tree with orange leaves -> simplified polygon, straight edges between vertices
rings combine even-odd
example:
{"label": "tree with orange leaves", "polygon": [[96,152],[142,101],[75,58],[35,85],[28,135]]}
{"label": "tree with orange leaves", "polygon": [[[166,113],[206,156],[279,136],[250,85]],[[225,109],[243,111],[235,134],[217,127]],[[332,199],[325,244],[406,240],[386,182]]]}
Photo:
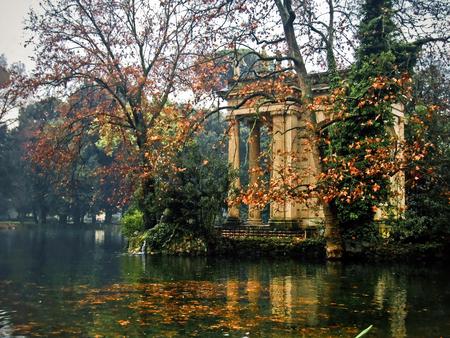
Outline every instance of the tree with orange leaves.
{"label": "tree with orange leaves", "polygon": [[[216,31],[220,28],[215,20],[227,10],[228,2],[216,3],[205,1],[91,0],[46,0],[41,3],[40,12],[32,12],[26,26],[33,37],[29,42],[34,46],[36,67],[28,84],[38,94],[45,90],[51,90],[53,95],[59,95],[66,98],[59,121],[49,126],[41,133],[34,151],[34,160],[44,166],[54,166],[62,169],[73,158],[79,155],[83,135],[98,131],[105,150],[118,152],[113,169],[129,182],[143,212],[146,229],[153,227],[158,220],[149,211],[152,202],[150,198],[155,188],[155,178],[161,172],[176,172],[180,170],[172,160],[183,145],[195,132],[204,117],[204,111],[196,108],[207,98],[218,79],[217,73],[212,71],[213,64],[210,59],[215,47],[214,42]],[[189,98],[182,103],[177,98],[178,94]]]}

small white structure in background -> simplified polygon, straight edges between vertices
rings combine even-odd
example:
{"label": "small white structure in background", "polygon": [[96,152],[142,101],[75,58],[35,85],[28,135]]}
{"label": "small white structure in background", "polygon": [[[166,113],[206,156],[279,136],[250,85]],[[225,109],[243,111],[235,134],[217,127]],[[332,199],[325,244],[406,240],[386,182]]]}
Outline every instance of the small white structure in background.
{"label": "small white structure in background", "polygon": [[106,213],[102,212],[96,215],[96,221],[99,222],[104,222],[105,220],[105,214]]}

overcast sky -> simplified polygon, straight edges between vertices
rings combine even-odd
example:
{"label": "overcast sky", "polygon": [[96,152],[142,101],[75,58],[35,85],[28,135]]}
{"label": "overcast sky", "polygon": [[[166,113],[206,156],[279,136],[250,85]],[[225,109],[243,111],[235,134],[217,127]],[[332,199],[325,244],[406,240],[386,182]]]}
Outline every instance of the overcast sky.
{"label": "overcast sky", "polygon": [[24,48],[25,36],[23,32],[23,23],[31,6],[36,7],[38,6],[39,0],[0,0],[0,54],[5,54],[9,63],[20,61],[24,63],[28,69],[32,67],[32,63],[28,60],[33,50]]}

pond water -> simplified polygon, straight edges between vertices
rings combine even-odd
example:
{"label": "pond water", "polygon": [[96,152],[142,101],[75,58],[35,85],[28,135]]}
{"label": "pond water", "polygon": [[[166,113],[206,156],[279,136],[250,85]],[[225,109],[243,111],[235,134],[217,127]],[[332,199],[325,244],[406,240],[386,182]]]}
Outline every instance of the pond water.
{"label": "pond water", "polygon": [[75,336],[184,337],[189,336],[214,337],[353,337],[370,325],[374,327],[366,337],[450,337],[450,271],[442,266],[412,266],[398,265],[381,266],[328,263],[308,263],[291,260],[192,258],[131,256],[123,254],[125,243],[116,227],[74,229],[69,227],[22,227],[15,230],[0,230],[0,336]]}

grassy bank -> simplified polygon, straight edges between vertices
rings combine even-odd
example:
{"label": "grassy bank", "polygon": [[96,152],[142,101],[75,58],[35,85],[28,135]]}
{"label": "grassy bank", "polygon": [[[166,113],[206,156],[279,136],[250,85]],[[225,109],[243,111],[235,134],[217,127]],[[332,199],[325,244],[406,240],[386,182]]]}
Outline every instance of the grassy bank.
{"label": "grassy bank", "polygon": [[450,260],[450,242],[444,242],[415,243],[400,243],[392,242],[380,243],[360,252],[346,252],[346,259],[352,260],[390,262],[388,261],[402,262],[425,261],[438,261]]}
{"label": "grassy bank", "polygon": [[232,257],[264,256],[269,257],[284,257],[282,256],[322,259],[325,257],[325,241],[321,238],[314,238],[303,240],[296,238],[286,238],[251,236],[242,236],[235,238],[222,237],[219,232],[215,232],[207,234],[192,234],[181,229],[168,233],[161,227],[133,234],[128,238],[128,251],[131,253],[142,253],[143,248],[149,254],[163,254],[186,255],[196,256],[197,255],[208,255]]}
{"label": "grassy bank", "polygon": [[[325,240],[319,237],[303,240],[296,238],[284,238],[251,236],[232,238],[222,237],[217,233],[208,236],[196,235],[185,233],[172,234],[168,239],[161,243],[160,239],[154,240],[155,230],[132,235],[129,239],[128,250],[131,254],[141,252],[144,246],[147,254],[161,254],[195,256],[204,255],[231,257],[284,257],[299,258],[311,260],[325,260]],[[345,260],[353,260],[374,262],[379,261],[403,262],[429,260],[445,260],[450,258],[450,245],[444,241],[440,243],[418,243],[380,242],[360,249],[346,252]]]}

